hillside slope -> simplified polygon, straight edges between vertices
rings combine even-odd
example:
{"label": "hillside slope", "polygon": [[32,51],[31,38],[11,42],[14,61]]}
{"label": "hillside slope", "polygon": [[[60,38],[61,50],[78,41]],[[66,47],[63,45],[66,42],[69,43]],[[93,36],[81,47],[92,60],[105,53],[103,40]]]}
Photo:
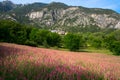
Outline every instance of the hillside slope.
{"label": "hillside slope", "polygon": [[27,24],[31,24],[34,25],[38,27],[47,27],[51,29],[53,29],[69,31],[69,29],[74,29],[78,30],[82,27],[89,27],[93,26],[99,28],[120,28],[120,14],[112,10],[107,9],[93,8],[87,8],[79,6],[69,6],[63,3],[55,2],[48,4],[42,3],[38,3],[28,4],[16,7],[17,8],[14,8],[8,12],[4,12],[6,13],[0,15],[0,18],[3,19],[11,19],[17,21],[21,23]]}

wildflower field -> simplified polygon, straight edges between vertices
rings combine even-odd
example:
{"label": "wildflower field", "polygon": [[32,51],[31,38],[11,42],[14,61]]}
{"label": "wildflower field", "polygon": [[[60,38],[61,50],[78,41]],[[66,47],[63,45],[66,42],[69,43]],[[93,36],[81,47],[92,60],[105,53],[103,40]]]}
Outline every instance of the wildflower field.
{"label": "wildflower field", "polygon": [[39,48],[26,46],[13,44],[7,43],[0,43],[0,80],[120,80],[120,56],[109,55],[105,54],[96,53],[78,52],[61,51],[49,49]]}

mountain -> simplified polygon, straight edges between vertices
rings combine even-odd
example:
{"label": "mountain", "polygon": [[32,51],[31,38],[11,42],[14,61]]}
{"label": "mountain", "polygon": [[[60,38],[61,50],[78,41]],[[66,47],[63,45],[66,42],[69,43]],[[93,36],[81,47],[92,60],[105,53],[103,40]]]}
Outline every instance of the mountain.
{"label": "mountain", "polygon": [[0,2],[0,12],[7,12],[11,10],[17,6],[17,5],[13,3],[10,1],[2,1],[4,2]]}
{"label": "mountain", "polygon": [[[13,7],[6,11],[5,9],[4,11],[5,13],[0,15],[0,18],[3,19],[11,19],[20,22],[20,23],[29,24],[35,25],[35,26],[44,28],[57,29],[69,31],[70,29],[73,30],[78,30],[82,28],[97,28],[95,29],[104,28],[120,28],[120,14],[114,11],[109,9],[93,8],[87,8],[79,6],[69,6],[63,3],[55,2],[53,2],[49,4],[42,3],[38,3],[26,4],[21,6]],[[1,3],[3,4],[5,2],[1,2],[0,5]],[[10,5],[13,6],[13,4]]]}

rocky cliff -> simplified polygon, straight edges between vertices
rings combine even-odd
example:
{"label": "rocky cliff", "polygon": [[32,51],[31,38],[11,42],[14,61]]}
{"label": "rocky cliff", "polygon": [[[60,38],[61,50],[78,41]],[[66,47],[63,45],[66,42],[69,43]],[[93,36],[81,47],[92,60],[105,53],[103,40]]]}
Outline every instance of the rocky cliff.
{"label": "rocky cliff", "polygon": [[51,27],[55,26],[61,28],[62,30],[63,26],[67,26],[69,29],[69,25],[71,27],[75,27],[75,26],[79,27],[94,26],[101,28],[120,28],[120,14],[115,12],[115,11],[107,9],[91,8],[87,8],[79,6],[69,6],[62,3],[58,3],[54,2],[53,3],[41,5],[41,3],[37,3],[37,7],[36,4],[30,4],[22,6],[18,8],[14,9],[8,13],[6,14],[1,14],[0,16],[2,19],[4,15],[4,18],[8,18],[21,22],[32,24],[34,25],[35,24],[39,26],[46,26]]}

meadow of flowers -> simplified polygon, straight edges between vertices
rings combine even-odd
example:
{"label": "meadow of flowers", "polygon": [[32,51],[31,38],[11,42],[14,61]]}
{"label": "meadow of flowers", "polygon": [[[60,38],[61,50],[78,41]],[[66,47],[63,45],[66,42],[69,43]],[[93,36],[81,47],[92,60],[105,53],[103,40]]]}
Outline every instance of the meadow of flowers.
{"label": "meadow of flowers", "polygon": [[39,48],[26,46],[13,44],[4,43],[0,43],[0,80],[119,80],[120,78],[120,57],[118,56],[109,55],[103,54],[94,53],[78,52],[61,51],[48,49]]}

